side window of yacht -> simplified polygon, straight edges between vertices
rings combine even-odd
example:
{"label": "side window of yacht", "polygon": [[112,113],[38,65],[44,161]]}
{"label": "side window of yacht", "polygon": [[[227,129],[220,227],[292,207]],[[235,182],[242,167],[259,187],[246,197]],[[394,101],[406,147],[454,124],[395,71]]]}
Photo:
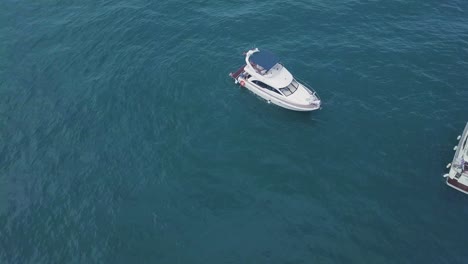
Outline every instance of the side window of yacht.
{"label": "side window of yacht", "polygon": [[282,96],[280,92],[277,90],[271,87],[268,87],[270,88],[266,88]]}
{"label": "side window of yacht", "polygon": [[265,84],[259,81],[255,80],[252,81],[252,82],[257,85],[263,88],[265,88]]}
{"label": "side window of yacht", "polygon": [[267,89],[276,93],[280,95],[282,94],[279,91],[272,87],[260,81],[255,80],[253,81],[252,82],[261,87],[265,89]]}

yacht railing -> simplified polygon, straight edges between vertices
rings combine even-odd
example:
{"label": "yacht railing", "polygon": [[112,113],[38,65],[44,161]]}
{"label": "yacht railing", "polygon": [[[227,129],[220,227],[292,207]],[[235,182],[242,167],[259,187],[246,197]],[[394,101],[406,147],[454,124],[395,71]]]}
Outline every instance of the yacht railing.
{"label": "yacht railing", "polygon": [[315,96],[317,99],[321,101],[321,100],[317,93],[308,83],[301,79],[294,77],[297,81],[298,81],[304,86],[312,92],[311,96],[312,95]]}
{"label": "yacht railing", "polygon": [[312,102],[308,105],[297,104],[289,101],[282,101],[285,103],[299,108],[310,109],[319,109],[321,105],[322,104],[316,104]]}

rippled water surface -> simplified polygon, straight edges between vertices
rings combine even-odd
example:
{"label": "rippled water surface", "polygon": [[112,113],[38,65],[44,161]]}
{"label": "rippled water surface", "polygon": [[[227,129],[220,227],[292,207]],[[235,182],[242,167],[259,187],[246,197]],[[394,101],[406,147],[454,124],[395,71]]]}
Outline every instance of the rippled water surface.
{"label": "rippled water surface", "polygon": [[[446,187],[441,176],[453,154],[452,149],[468,118],[468,2],[464,1],[268,1],[151,1],[147,0],[69,1],[23,1],[5,0],[0,2],[0,263],[444,263],[468,263],[466,227],[468,216],[468,196]],[[243,64],[242,52],[254,46],[273,50],[292,73],[313,86],[323,99],[323,109],[310,113],[296,113],[270,105],[234,85],[227,74]]]}

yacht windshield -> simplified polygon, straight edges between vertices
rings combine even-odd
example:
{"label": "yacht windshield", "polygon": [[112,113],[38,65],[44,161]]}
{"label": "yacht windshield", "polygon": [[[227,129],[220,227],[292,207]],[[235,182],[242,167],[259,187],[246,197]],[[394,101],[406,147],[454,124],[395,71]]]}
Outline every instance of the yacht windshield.
{"label": "yacht windshield", "polygon": [[299,85],[298,83],[294,78],[293,80],[287,87],[281,88],[280,89],[282,93],[286,96],[288,96],[292,94],[297,90]]}

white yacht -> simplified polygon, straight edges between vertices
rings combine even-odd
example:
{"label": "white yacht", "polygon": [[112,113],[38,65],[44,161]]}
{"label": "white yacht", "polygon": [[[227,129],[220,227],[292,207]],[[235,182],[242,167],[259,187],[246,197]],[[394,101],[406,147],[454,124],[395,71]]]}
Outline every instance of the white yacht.
{"label": "white yacht", "polygon": [[255,48],[245,53],[245,65],[241,67],[235,72],[229,74],[237,83],[251,91],[267,101],[268,103],[272,103],[287,109],[298,111],[311,111],[319,109],[321,105],[321,100],[313,89],[306,86],[305,82],[300,82],[292,76],[292,74],[283,66],[275,55],[268,51]]}
{"label": "white yacht", "polygon": [[449,173],[444,175],[447,185],[464,193],[468,195],[468,123],[467,123],[464,130],[462,135],[458,136],[459,144],[453,148],[456,150],[454,158],[452,162],[447,165],[447,168],[451,168],[450,169]]}

